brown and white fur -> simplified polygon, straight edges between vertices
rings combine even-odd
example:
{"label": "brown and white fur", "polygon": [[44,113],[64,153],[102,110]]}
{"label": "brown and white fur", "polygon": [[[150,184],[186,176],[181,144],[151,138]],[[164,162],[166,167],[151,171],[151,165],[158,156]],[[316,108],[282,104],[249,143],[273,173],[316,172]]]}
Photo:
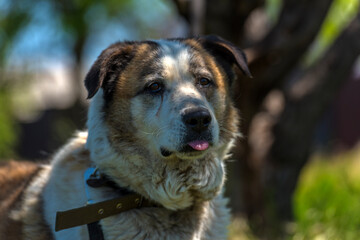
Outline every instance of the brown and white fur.
{"label": "brown and white fur", "polygon": [[[24,191],[11,204],[5,205],[9,208],[6,212],[3,198],[0,204],[0,220],[5,227],[0,228],[0,239],[7,239],[10,229],[15,239],[88,239],[87,226],[82,226],[54,232],[55,216],[56,212],[84,206],[86,202],[83,174],[88,167],[95,166],[118,185],[140,194],[158,204],[159,207],[134,209],[103,219],[100,223],[106,240],[114,239],[226,239],[230,216],[222,190],[225,178],[225,167],[224,163],[234,139],[238,136],[238,115],[231,100],[230,91],[232,82],[236,80],[235,67],[250,76],[245,57],[241,50],[230,43],[216,36],[197,38],[115,43],[102,52],[86,76],[85,85],[91,99],[87,123],[88,131],[79,133],[55,155],[49,166],[42,166],[22,176],[23,182],[27,183]],[[106,200],[119,196],[108,187],[91,189],[91,197],[96,201]],[[6,184],[6,173],[0,171],[0,183]],[[13,168],[16,173],[18,166]]]}

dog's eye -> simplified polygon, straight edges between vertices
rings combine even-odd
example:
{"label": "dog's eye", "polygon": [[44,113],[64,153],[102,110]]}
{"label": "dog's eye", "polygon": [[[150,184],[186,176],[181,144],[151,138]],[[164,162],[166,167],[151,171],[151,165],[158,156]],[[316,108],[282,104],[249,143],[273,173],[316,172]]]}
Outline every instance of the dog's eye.
{"label": "dog's eye", "polygon": [[211,81],[207,78],[203,77],[201,78],[200,78],[198,82],[200,86],[204,87],[208,87],[211,83]]}
{"label": "dog's eye", "polygon": [[157,93],[161,91],[163,89],[162,84],[158,83],[159,82],[155,82],[153,83],[148,86],[148,90],[152,93]]}

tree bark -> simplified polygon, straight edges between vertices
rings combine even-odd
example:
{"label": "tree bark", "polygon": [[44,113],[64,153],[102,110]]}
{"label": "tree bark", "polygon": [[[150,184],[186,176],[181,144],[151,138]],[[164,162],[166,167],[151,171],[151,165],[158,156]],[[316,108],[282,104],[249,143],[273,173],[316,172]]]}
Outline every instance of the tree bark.
{"label": "tree bark", "polygon": [[312,67],[301,76],[295,80],[295,84],[285,91],[285,108],[278,121],[273,128],[274,141],[266,158],[265,177],[265,188],[268,192],[273,193],[272,199],[275,204],[278,217],[282,220],[288,220],[292,219],[292,196],[297,183],[298,176],[302,168],[307,161],[312,151],[313,135],[320,119],[329,106],[343,84],[350,78],[350,74],[354,63],[360,54],[360,14],[359,14],[346,29],[322,58]]}
{"label": "tree bark", "polygon": [[[284,2],[283,8],[278,22],[265,38],[253,48],[249,50],[250,54],[250,69],[254,75],[254,79],[241,81],[237,90],[241,94],[236,103],[241,112],[242,120],[241,132],[248,138],[252,137],[250,130],[255,115],[262,109],[264,99],[272,89],[280,88],[284,83],[287,77],[296,66],[316,36],[325,17],[332,0],[323,0],[314,2],[307,0],[300,1],[296,0],[289,0]],[[270,225],[266,220],[267,209],[265,197],[263,189],[263,177],[264,159],[259,159],[255,151],[255,147],[251,145],[249,141],[239,141],[235,150],[235,157],[239,163],[239,168],[241,172],[242,194],[246,213],[251,222],[260,229],[264,229],[263,225]],[[230,191],[236,191],[235,188]]]}
{"label": "tree bark", "polygon": [[244,35],[244,25],[246,20],[253,10],[264,5],[265,0],[225,0],[221,1],[211,0],[207,1],[206,9],[205,34],[216,34],[237,44],[242,45],[241,43],[247,38]]}
{"label": "tree bark", "polygon": [[[176,6],[180,15],[191,25],[189,26],[200,24],[202,30],[200,34],[216,34],[226,39],[239,44],[245,39],[244,34],[244,25],[247,18],[255,8],[263,6],[265,0],[244,0],[240,1],[236,0],[224,0],[220,1],[212,0],[200,0],[204,1],[205,9],[204,19],[201,19],[201,23],[193,22],[197,20],[191,14],[195,12],[193,8],[197,5],[190,3],[197,1],[183,0],[173,0]],[[196,35],[200,33],[198,32],[192,30],[190,34]]]}

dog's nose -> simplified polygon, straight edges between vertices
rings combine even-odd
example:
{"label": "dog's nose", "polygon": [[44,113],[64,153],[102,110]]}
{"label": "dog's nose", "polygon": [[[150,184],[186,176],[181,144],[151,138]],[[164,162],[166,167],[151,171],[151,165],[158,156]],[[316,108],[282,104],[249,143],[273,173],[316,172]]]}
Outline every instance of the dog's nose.
{"label": "dog's nose", "polygon": [[200,133],[201,132],[207,130],[210,124],[212,119],[210,114],[208,110],[204,108],[189,108],[191,109],[186,109],[183,116],[183,121],[187,127],[195,131]]}

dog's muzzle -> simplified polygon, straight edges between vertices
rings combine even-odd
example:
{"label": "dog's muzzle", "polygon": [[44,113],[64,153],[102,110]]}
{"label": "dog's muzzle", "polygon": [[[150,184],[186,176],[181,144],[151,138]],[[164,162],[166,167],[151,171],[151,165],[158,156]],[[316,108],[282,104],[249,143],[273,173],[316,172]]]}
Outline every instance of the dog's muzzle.
{"label": "dog's muzzle", "polygon": [[[180,154],[183,154],[191,156],[197,156],[204,153],[209,147],[212,143],[212,136],[210,127],[212,121],[212,117],[208,109],[201,107],[193,107],[184,110],[182,116],[182,120],[185,127],[185,135],[183,145],[176,151]],[[167,157],[173,154],[172,152],[164,148],[161,148],[161,153],[163,157]]]}
{"label": "dog's muzzle", "polygon": [[196,107],[198,108],[190,108],[185,110],[183,114],[182,119],[187,129],[198,134],[200,134],[208,130],[212,120],[212,118],[209,111],[205,108],[201,107]]}

